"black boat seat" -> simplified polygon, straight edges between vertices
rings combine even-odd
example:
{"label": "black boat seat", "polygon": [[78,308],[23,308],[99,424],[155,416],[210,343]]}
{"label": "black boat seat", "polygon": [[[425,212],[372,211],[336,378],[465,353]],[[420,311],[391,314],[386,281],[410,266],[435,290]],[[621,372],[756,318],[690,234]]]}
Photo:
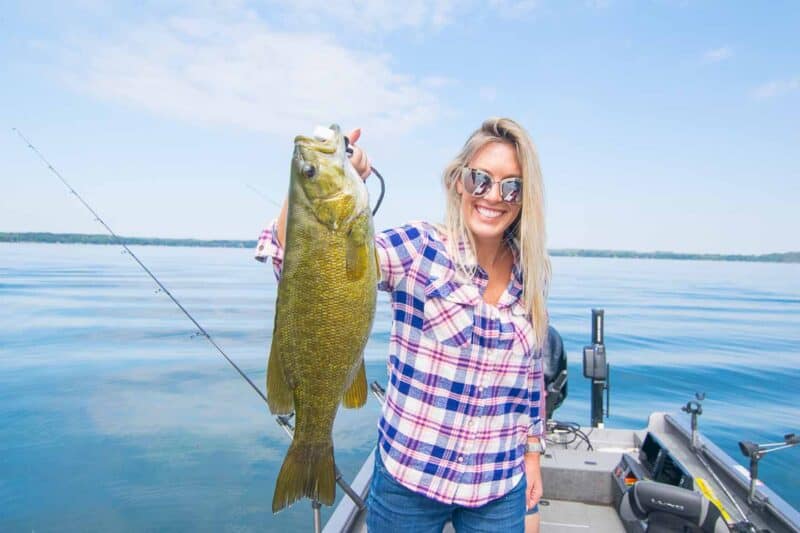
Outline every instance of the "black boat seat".
{"label": "black boat seat", "polygon": [[647,520],[647,533],[685,532],[698,533],[726,533],[730,531],[717,507],[702,494],[681,487],[646,480],[637,482],[626,491],[620,503],[619,514],[624,521]]}
{"label": "black boat seat", "polygon": [[554,327],[548,325],[548,333],[543,352],[543,364],[545,383],[547,393],[546,400],[546,407],[547,419],[551,419],[553,413],[563,402],[567,396],[567,356],[561,336]]}

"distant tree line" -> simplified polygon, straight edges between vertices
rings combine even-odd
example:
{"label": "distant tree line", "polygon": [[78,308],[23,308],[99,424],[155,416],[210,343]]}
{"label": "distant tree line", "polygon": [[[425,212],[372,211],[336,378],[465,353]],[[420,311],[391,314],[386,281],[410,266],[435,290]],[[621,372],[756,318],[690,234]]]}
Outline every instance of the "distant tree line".
{"label": "distant tree line", "polygon": [[726,254],[700,254],[682,253],[661,251],[647,252],[607,250],[567,249],[555,249],[549,251],[551,256],[595,257],[610,258],[662,259],[683,260],[739,261],[744,262],[773,262],[800,263],[800,252],[773,253],[758,255]]}
{"label": "distant tree line", "polygon": [[[73,244],[98,244],[103,245],[118,244],[118,241],[111,236],[102,234],[42,233],[35,232],[27,233],[8,233],[0,232],[0,242],[27,242]],[[250,248],[256,245],[256,240],[208,240],[161,238],[119,237],[125,244],[134,245],[149,245],[183,247],[208,247],[231,248]]]}
{"label": "distant tree line", "polygon": [[[717,254],[694,254],[658,251],[652,252],[621,251],[615,250],[564,249],[554,249],[549,251],[551,256],[615,258],[693,260],[762,262],[800,263],[800,252],[773,253],[760,255]],[[118,244],[112,236],[99,234],[45,233],[32,232],[24,233],[0,232],[0,242],[25,242],[75,244]],[[188,247],[251,248],[256,245],[256,240],[208,240],[188,239],[120,237],[125,244]]]}

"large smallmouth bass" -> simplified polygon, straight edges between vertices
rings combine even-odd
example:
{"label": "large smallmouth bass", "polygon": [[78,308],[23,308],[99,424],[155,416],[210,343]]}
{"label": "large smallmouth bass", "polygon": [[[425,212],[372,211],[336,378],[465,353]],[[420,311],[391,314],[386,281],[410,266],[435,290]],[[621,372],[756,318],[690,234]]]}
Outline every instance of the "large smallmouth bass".
{"label": "large smallmouth bass", "polygon": [[332,434],[333,422],[340,403],[347,407],[360,407],[366,402],[367,390],[363,353],[374,319],[378,273],[375,257],[373,224],[366,187],[350,163],[345,150],[344,138],[338,126],[333,125],[328,138],[297,136],[292,160],[284,261],[278,289],[274,330],[267,371],[267,398],[272,414],[297,414],[294,437],[277,478],[272,508],[275,513],[304,496],[332,506],[335,496],[335,473]]}

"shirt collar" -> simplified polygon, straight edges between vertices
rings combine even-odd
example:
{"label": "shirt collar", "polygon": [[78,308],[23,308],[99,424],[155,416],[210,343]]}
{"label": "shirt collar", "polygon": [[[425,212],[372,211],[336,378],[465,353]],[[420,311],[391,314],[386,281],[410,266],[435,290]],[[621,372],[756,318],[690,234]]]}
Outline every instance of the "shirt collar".
{"label": "shirt collar", "polygon": [[[499,300],[497,304],[498,309],[511,306],[521,298],[523,290],[523,286],[522,267],[520,263],[518,242],[514,239],[509,242],[510,248],[514,256],[514,262],[512,268],[512,275],[509,284]],[[478,286],[482,294],[488,284],[488,275],[483,268],[477,264],[477,260],[474,254],[463,240],[459,242],[459,257],[455,259],[463,266],[470,270],[474,270],[473,282]]]}

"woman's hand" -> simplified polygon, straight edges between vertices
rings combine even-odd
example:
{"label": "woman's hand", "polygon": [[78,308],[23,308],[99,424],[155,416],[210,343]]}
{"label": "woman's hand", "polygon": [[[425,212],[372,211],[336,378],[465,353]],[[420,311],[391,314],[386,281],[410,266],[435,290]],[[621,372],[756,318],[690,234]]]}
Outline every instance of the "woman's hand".
{"label": "woman's hand", "polygon": [[529,453],[525,455],[524,461],[527,486],[526,497],[526,511],[538,504],[543,494],[543,488],[540,464],[540,454],[536,453]]}
{"label": "woman's hand", "polygon": [[365,181],[371,172],[371,163],[365,152],[355,144],[361,136],[361,128],[356,128],[350,132],[347,136],[349,140],[349,145],[352,149],[353,153],[350,157],[350,161],[360,177]]}

